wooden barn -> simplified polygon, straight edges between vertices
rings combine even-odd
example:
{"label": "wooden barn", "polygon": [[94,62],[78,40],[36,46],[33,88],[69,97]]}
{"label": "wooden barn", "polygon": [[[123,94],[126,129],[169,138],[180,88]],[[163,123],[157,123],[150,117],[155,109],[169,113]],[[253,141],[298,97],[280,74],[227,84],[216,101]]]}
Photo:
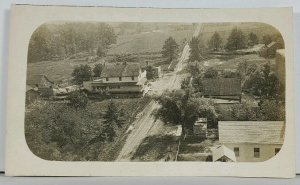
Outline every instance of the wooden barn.
{"label": "wooden barn", "polygon": [[241,80],[237,78],[206,78],[202,80],[203,90],[202,94],[204,97],[211,98],[219,99],[232,100],[237,100],[241,101],[241,92],[242,94],[241,87]]}

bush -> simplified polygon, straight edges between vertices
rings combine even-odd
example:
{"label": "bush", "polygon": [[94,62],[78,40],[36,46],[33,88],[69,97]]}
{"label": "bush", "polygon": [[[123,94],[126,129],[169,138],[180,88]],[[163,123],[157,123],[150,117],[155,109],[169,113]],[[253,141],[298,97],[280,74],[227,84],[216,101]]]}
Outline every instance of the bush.
{"label": "bush", "polygon": [[84,108],[86,107],[88,103],[88,99],[87,95],[83,92],[77,91],[75,91],[71,93],[68,98],[70,101],[70,105],[75,108],[77,109]]}

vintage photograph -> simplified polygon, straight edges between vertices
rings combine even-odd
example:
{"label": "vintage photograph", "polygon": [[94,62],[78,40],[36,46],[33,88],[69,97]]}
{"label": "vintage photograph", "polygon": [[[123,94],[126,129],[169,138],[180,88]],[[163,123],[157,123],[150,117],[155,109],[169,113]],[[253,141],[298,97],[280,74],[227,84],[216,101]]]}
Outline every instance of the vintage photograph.
{"label": "vintage photograph", "polygon": [[174,162],[188,161],[211,162],[262,162],[270,159],[280,152],[284,142],[286,122],[285,99],[285,44],[281,34],[272,26],[264,23],[254,22],[186,23],[150,22],[75,22],[57,21],[44,23],[34,31],[29,41],[27,59],[26,96],[25,111],[25,136],[27,144],[32,153],[42,159],[53,161],[87,161]]}

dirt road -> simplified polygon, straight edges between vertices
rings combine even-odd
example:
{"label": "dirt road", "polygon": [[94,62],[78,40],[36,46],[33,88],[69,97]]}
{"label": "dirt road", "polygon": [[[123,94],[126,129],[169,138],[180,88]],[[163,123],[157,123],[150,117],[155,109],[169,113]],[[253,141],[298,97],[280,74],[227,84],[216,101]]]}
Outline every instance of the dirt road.
{"label": "dirt road", "polygon": [[[148,134],[148,133],[155,124],[155,118],[151,115],[154,109],[159,108],[159,104],[152,100],[149,104],[145,109],[141,111],[141,116],[132,123],[133,128],[128,136],[124,145],[116,161],[130,161],[133,155],[137,148],[143,140]],[[184,68],[189,57],[189,51],[190,49],[188,44],[186,44],[182,52],[181,56],[177,65],[174,72],[166,74],[166,75],[152,84],[152,90],[151,94],[155,94],[160,95],[164,91],[168,89],[180,89],[180,84],[183,76],[176,74]],[[202,28],[202,24],[199,24],[194,32],[193,36],[197,36]]]}

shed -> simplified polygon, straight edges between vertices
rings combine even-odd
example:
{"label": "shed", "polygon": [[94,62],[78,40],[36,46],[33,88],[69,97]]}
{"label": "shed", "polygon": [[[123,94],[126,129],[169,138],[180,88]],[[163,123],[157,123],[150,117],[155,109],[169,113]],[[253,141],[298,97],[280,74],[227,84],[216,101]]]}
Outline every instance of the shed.
{"label": "shed", "polygon": [[220,146],[219,146],[215,149],[213,151],[213,162],[236,162],[236,159],[234,151],[230,150],[230,149],[223,145],[222,145]]}

